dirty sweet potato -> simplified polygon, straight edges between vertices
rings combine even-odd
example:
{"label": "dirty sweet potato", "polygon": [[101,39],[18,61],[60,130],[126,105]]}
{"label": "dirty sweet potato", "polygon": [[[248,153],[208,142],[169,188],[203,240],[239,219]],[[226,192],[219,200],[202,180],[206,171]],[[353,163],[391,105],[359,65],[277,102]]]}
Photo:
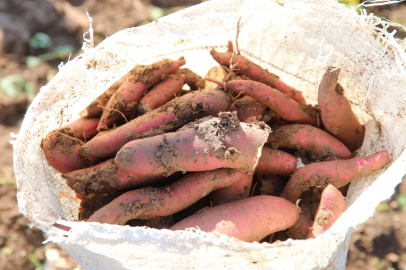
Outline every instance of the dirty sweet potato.
{"label": "dirty sweet potato", "polygon": [[305,100],[303,96],[299,91],[280,80],[278,76],[269,72],[253,62],[241,55],[236,55],[229,51],[223,53],[217,52],[214,48],[210,53],[214,59],[221,65],[225,66],[229,66],[232,58],[232,64],[238,75],[243,75],[253,80],[267,85],[287,95],[298,103],[305,104]]}
{"label": "dirty sweet potato", "polygon": [[144,114],[145,113],[158,108],[178,96],[181,96],[182,92],[182,88],[184,84],[185,80],[185,75],[179,74],[173,74],[175,75],[170,75],[165,79],[154,86],[145,96],[141,98],[137,106],[137,111]]}
{"label": "dirty sweet potato", "polygon": [[345,145],[325,131],[309,125],[302,125],[297,124],[293,125],[288,125],[279,127],[270,134],[267,143],[271,145],[273,149],[284,148],[306,150],[313,160],[331,158],[336,157],[342,159],[347,159],[351,158],[351,153]]}
{"label": "dirty sweet potato", "polygon": [[88,222],[95,222],[124,225],[128,221],[132,219],[146,219],[158,216],[168,216],[186,208],[207,195],[212,191],[216,189],[225,187],[238,181],[243,173],[234,170],[224,169],[214,170],[214,171],[194,173],[188,175],[170,185],[165,187],[155,188],[149,187],[127,192],[117,198],[96,212],[89,218]]}
{"label": "dirty sweet potato", "polygon": [[340,68],[329,67],[323,77],[318,90],[318,105],[321,111],[321,118],[326,130],[342,142],[353,152],[362,146],[365,133],[365,128],[360,123],[358,119],[352,110],[350,102],[344,95],[344,91],[340,84],[338,84],[338,77],[340,72]]}
{"label": "dirty sweet potato", "polygon": [[241,178],[236,182],[230,186],[226,187],[216,190],[211,193],[211,201],[213,206],[214,206],[238,200],[244,199],[249,197],[253,178],[253,174],[242,174]]}
{"label": "dirty sweet potato", "polygon": [[187,68],[181,68],[183,69],[179,69],[176,73],[179,74],[183,74],[185,77],[185,83],[189,86],[191,90],[194,90],[205,89],[205,82],[202,77],[198,75],[191,70]]}
{"label": "dirty sweet potato", "polygon": [[276,174],[289,176],[293,174],[296,169],[298,160],[293,156],[285,152],[264,147],[262,150],[262,153],[257,166],[254,173],[261,174]]}
{"label": "dirty sweet potato", "polygon": [[386,166],[390,161],[390,157],[388,151],[384,150],[365,157],[357,157],[347,160],[338,160],[313,163],[305,166],[299,169],[293,174],[281,195],[281,197],[286,199],[294,203],[297,201],[303,192],[313,187],[327,186],[328,184],[332,184],[336,187],[339,188],[347,184],[353,179],[366,176]]}
{"label": "dirty sweet potato", "polygon": [[170,227],[170,230],[182,230],[189,228],[197,227],[201,230],[207,232],[212,232],[216,231],[223,234],[248,242],[258,241],[272,233],[286,229],[293,225],[298,219],[299,213],[295,205],[286,200],[278,197],[266,196],[263,195],[249,198],[229,203],[220,205],[198,213],[183,220]]}
{"label": "dirty sweet potato", "polygon": [[232,99],[229,95],[220,90],[202,90],[186,94],[171,101],[159,108],[155,110],[138,117],[124,125],[113,130],[103,135],[98,136],[93,139],[80,148],[80,152],[83,156],[100,157],[113,157],[119,149],[127,143],[134,140],[146,137],[150,137],[174,130],[203,117],[211,115],[216,117],[219,112],[226,110],[231,105]]}
{"label": "dirty sweet potato", "polygon": [[296,239],[306,239],[313,224],[313,222],[312,213],[310,207],[302,206],[301,206],[299,210],[299,217],[296,223],[286,231],[289,238]]}
{"label": "dirty sweet potato", "polygon": [[[308,124],[314,126],[319,126],[318,115],[318,111],[310,105],[305,105],[297,102],[288,96],[262,83],[248,80],[234,80],[232,81],[223,83],[221,82],[217,82],[218,85],[225,87],[225,90],[237,94],[244,94],[251,97],[265,105],[280,116],[284,120],[301,124]],[[217,81],[207,78],[205,79],[215,82]]]}
{"label": "dirty sweet potato", "polygon": [[232,105],[230,106],[229,111],[236,111],[237,113],[238,118],[240,121],[244,121],[251,117],[261,115],[267,108],[266,106],[249,96],[245,96],[241,98],[234,101]]}
{"label": "dirty sweet potato", "polygon": [[162,79],[164,75],[174,74],[179,67],[185,64],[185,60],[183,57],[176,61],[166,59],[147,66],[141,65],[135,67],[130,73],[129,77],[124,81],[116,92],[112,96],[109,100],[102,114],[98,127],[98,131],[109,129],[116,121],[123,116],[119,113],[124,111],[129,103],[136,102],[140,99],[144,92]]}
{"label": "dirty sweet potato", "polygon": [[112,190],[130,188],[137,188],[146,184],[150,185],[166,177],[159,175],[135,175],[124,172],[118,168],[113,159],[111,159],[91,167],[78,170],[72,171],[63,175],[66,180],[68,186],[72,188],[74,191],[83,195],[108,193]]}
{"label": "dirty sweet potato", "polygon": [[107,103],[113,94],[114,94],[124,81],[128,79],[129,75],[129,74],[124,75],[121,79],[117,81],[111,86],[101,95],[95,100],[88,105],[84,110],[80,112],[80,116],[88,118],[100,117],[102,114],[103,110],[102,108],[106,106]]}
{"label": "dirty sweet potato", "polygon": [[98,134],[97,127],[99,120],[98,118],[79,118],[73,122],[68,124],[61,128],[62,129],[66,128],[70,130],[73,134],[73,136],[83,141],[86,141],[91,139],[96,135]]}
{"label": "dirty sweet potato", "polygon": [[81,140],[75,138],[73,132],[69,129],[60,129],[48,133],[41,143],[41,147],[44,151],[45,157],[50,165],[55,169],[61,173],[66,173],[83,168],[84,168],[96,163],[96,160],[92,158],[89,159],[82,156],[78,153],[79,147],[84,144]]}
{"label": "dirty sweet potato", "polygon": [[320,204],[317,211],[315,216],[315,220],[311,229],[308,234],[307,238],[314,238],[328,230],[341,215],[346,209],[346,204],[345,200],[340,191],[336,189],[333,185],[328,185],[324,190],[321,197]]}
{"label": "dirty sweet potato", "polygon": [[219,113],[219,118],[210,118],[199,120],[176,132],[161,135],[153,137],[136,140],[129,143],[120,149],[116,156],[115,160],[119,168],[126,172],[143,175],[156,174],[160,174],[169,175],[177,171],[199,171],[212,170],[220,168],[233,168],[249,173],[253,172],[257,164],[263,146],[269,133],[269,127],[262,122],[251,124],[240,123],[235,113],[225,112]]}

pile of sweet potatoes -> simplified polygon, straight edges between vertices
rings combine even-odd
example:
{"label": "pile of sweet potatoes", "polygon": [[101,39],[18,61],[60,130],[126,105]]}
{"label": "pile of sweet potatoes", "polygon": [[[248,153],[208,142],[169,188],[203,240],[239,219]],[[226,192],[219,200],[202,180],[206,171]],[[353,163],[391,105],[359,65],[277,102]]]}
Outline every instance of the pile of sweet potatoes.
{"label": "pile of sweet potatoes", "polygon": [[138,226],[143,225],[161,229],[180,230],[195,227],[207,232],[216,231],[244,241],[275,241],[290,238],[299,239],[316,237],[329,228],[346,209],[345,195],[346,187],[351,180],[371,174],[387,165],[391,160],[386,150],[364,157],[357,156],[354,152],[362,145],[365,131],[353,112],[342,87],[338,84],[339,68],[328,67],[318,89],[318,103],[316,107],[307,104],[301,92],[243,56],[229,43],[228,52],[211,51],[211,55],[220,65],[211,69],[204,79],[191,70],[180,68],[187,62],[183,57],[177,60],[164,59],[151,65],[138,65],[117,81],[80,113],[81,118],[46,135],[41,144],[46,158],[51,166],[62,174],[68,184],[82,201],[79,219],[91,222]]}

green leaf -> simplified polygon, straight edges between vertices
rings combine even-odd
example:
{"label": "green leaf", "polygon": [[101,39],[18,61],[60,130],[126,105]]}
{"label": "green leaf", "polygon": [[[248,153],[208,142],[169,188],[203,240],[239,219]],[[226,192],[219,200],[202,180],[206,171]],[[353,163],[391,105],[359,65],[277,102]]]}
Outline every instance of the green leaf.
{"label": "green leaf", "polygon": [[398,204],[404,209],[402,210],[406,212],[406,194],[402,194],[404,193],[400,194],[399,194],[396,199],[398,203]]}
{"label": "green leaf", "polygon": [[380,261],[379,258],[375,257],[372,259],[372,263],[375,268],[379,270],[383,269],[385,266],[385,264]]}
{"label": "green leaf", "polygon": [[376,210],[382,212],[380,211],[385,211],[390,209],[389,205],[386,203],[381,203],[377,206]]}
{"label": "green leaf", "polygon": [[39,261],[35,255],[35,250],[30,252],[29,253],[28,257],[30,262],[35,266],[35,270],[43,270],[43,264],[39,262]]}
{"label": "green leaf", "polygon": [[55,51],[54,52],[56,56],[60,58],[64,58],[68,56],[74,51],[75,51],[75,48],[73,46],[69,45],[65,45],[63,46],[57,47]]}
{"label": "green leaf", "polygon": [[9,255],[13,253],[13,249],[9,247],[6,247],[2,248],[2,253],[8,255]]}
{"label": "green leaf", "polygon": [[35,90],[32,84],[20,76],[15,74],[14,74],[3,77],[0,81],[0,90],[8,96],[12,98],[17,98],[24,94],[27,95],[28,101],[32,101],[35,96]]}
{"label": "green leaf", "polygon": [[10,184],[14,184],[14,185],[16,184],[16,180],[13,178],[0,178],[0,185]]}
{"label": "green leaf", "polygon": [[150,19],[153,21],[158,19],[164,16],[165,16],[166,12],[166,10],[158,7],[153,7],[151,10],[150,15]]}
{"label": "green leaf", "polygon": [[26,59],[26,66],[30,68],[33,68],[39,65],[44,61],[42,60],[38,57],[34,56],[27,56]]}
{"label": "green leaf", "polygon": [[18,237],[16,233],[12,233],[10,236],[10,239],[14,241],[17,240]]}
{"label": "green leaf", "polygon": [[7,95],[12,98],[15,98],[19,96],[25,92],[25,88],[27,83],[27,81],[19,75],[13,74],[14,75],[10,75],[3,77],[0,81],[0,89]]}
{"label": "green leaf", "polygon": [[29,41],[29,46],[34,49],[45,49],[49,48],[50,44],[50,38],[47,34],[40,32],[38,32],[34,34]]}

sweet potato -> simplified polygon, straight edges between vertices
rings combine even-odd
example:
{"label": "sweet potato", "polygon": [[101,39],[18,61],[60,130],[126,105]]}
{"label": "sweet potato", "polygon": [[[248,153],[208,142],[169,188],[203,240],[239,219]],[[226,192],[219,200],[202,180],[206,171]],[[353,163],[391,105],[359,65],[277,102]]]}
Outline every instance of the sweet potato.
{"label": "sweet potato", "polygon": [[84,110],[80,112],[80,116],[88,118],[98,117],[102,115],[102,111],[103,111],[102,107],[105,107],[108,101],[111,97],[121,85],[124,81],[128,79],[129,75],[129,74],[124,75],[121,79],[117,81],[111,86],[101,95],[95,100],[88,105]]}
{"label": "sweet potato", "polygon": [[86,141],[92,139],[97,133],[98,135],[97,126],[100,120],[97,118],[80,118],[75,121],[66,125],[60,129],[68,128],[73,134],[73,136],[83,141]]}
{"label": "sweet potato", "polygon": [[[314,126],[318,126],[318,114],[317,110],[309,105],[305,105],[297,102],[289,97],[289,96],[278,91],[262,83],[248,80],[235,80],[225,83],[217,82],[221,86],[225,86],[226,90],[238,94],[244,94],[251,97],[265,105],[280,116],[282,118],[288,121],[303,124],[308,124]],[[206,79],[215,82],[209,78]]]}
{"label": "sweet potato", "polygon": [[184,95],[169,102],[163,106],[153,111],[149,112],[110,132],[104,135],[98,136],[81,147],[80,152],[83,156],[102,157],[113,157],[119,149],[127,143],[133,140],[157,135],[172,131],[198,119],[210,115],[217,116],[219,112],[227,109],[230,105],[232,101],[231,97],[227,94],[220,90],[200,90]]}
{"label": "sweet potato", "polygon": [[299,212],[299,217],[296,223],[286,231],[289,238],[296,239],[306,239],[309,233],[311,226],[312,228],[313,220],[312,215],[310,207],[302,206],[301,205]]}
{"label": "sweet potato", "polygon": [[62,177],[66,179],[67,185],[77,192],[83,195],[96,194],[100,194],[108,192],[112,190],[131,188],[129,187],[136,188],[148,184],[153,184],[157,181],[166,178],[159,175],[139,175],[129,174],[124,172],[118,168],[113,159],[111,159],[91,167],[73,171],[65,174]]}
{"label": "sweet potato", "polygon": [[186,208],[199,200],[209,194],[212,190],[225,187],[237,181],[243,173],[227,169],[221,169],[207,172],[193,173],[186,176],[172,184],[166,187],[155,188],[149,187],[127,192],[117,198],[96,212],[89,218],[88,222],[95,222],[124,225],[128,221],[132,219],[146,219],[158,216],[168,216]]}
{"label": "sweet potato", "polygon": [[224,80],[227,76],[227,71],[226,71],[224,66],[214,66],[208,71],[204,79],[205,81],[205,85],[206,89],[215,89],[217,88],[217,84],[211,81],[207,80],[207,78],[215,79],[215,80],[223,82]]}
{"label": "sweet potato", "polygon": [[[198,75],[191,70],[187,68],[181,68],[183,69],[179,69],[176,73],[185,75],[185,83],[189,86],[191,90],[194,90],[205,89],[205,81],[204,82],[203,78]],[[206,89],[210,89],[208,88],[206,88]]]}
{"label": "sweet potato", "polygon": [[346,204],[345,200],[340,191],[336,189],[333,185],[328,185],[324,190],[321,197],[320,204],[317,211],[315,216],[315,220],[311,229],[308,234],[307,238],[314,238],[328,230],[341,215],[346,209]]}
{"label": "sweet potato", "polygon": [[250,124],[240,123],[235,113],[223,112],[219,114],[219,118],[211,118],[199,120],[192,124],[176,132],[133,141],[122,147],[116,156],[115,160],[119,168],[126,172],[143,175],[156,174],[160,174],[169,175],[177,171],[198,171],[213,170],[219,168],[233,168],[249,173],[253,172],[260,156],[263,145],[266,140],[269,133],[269,127],[262,122],[255,124]]}
{"label": "sweet potato", "polygon": [[48,162],[53,168],[62,173],[67,173],[71,171],[76,170],[87,167],[96,162],[96,160],[92,158],[89,159],[82,156],[78,153],[79,147],[85,143],[78,139],[73,136],[73,132],[69,129],[60,129],[48,133],[41,143],[41,147],[43,150],[46,158]]}
{"label": "sweet potato", "polygon": [[249,118],[253,116],[257,116],[262,114],[267,108],[266,106],[259,102],[249,96],[245,96],[241,98],[233,102],[234,103],[230,106],[229,111],[236,111],[237,113],[238,118],[240,121],[244,121]]}
{"label": "sweet potato", "polygon": [[313,163],[305,166],[297,170],[292,176],[281,195],[281,197],[295,203],[304,191],[308,190],[312,187],[319,186],[325,186],[332,183],[335,187],[339,188],[347,184],[353,179],[366,176],[382,168],[390,162],[390,157],[388,152],[385,150],[365,157],[357,157],[347,160],[338,160]]}
{"label": "sweet potato", "polygon": [[339,68],[329,67],[323,77],[318,90],[318,105],[321,111],[321,118],[326,130],[328,131],[347,146],[349,150],[354,151],[361,147],[362,145],[365,133],[365,128],[360,123],[356,116],[351,109],[351,105],[347,98],[344,95],[344,91],[340,84],[337,83],[340,70]]}
{"label": "sweet potato", "polygon": [[231,185],[214,191],[211,194],[211,201],[213,206],[214,206],[238,200],[244,199],[249,197],[253,178],[253,175],[246,174],[242,174],[242,175],[238,181]]}
{"label": "sweet potato", "polygon": [[185,75],[179,74],[168,75],[167,78],[155,85],[145,96],[141,98],[137,106],[137,111],[143,114],[150,111],[158,108],[178,96],[181,96],[182,92],[182,88],[184,84],[185,80]]}
{"label": "sweet potato", "polygon": [[121,117],[120,112],[124,111],[129,103],[138,101],[146,90],[161,80],[162,75],[168,75],[174,73],[181,66],[185,64],[185,60],[183,57],[176,61],[165,59],[156,63],[146,66],[141,65],[137,66],[132,70],[130,71],[130,75],[127,79],[112,96],[109,100],[102,114],[98,127],[99,131],[108,129],[117,120]]}
{"label": "sweet potato", "polygon": [[259,160],[258,165],[255,170],[255,173],[260,174],[276,174],[289,176],[293,174],[296,169],[298,160],[293,156],[285,152],[264,147],[262,150],[262,154]]}
{"label": "sweet potato", "polygon": [[280,80],[278,76],[269,72],[248,59],[241,55],[233,55],[233,53],[228,51],[223,53],[217,52],[214,48],[210,53],[215,60],[221,65],[229,66],[232,58],[232,64],[238,75],[243,75],[253,80],[267,85],[287,95],[298,103],[305,104],[305,100],[303,96],[299,91]]}
{"label": "sweet potato", "polygon": [[170,227],[170,230],[183,230],[187,228],[197,227],[201,230],[207,232],[212,232],[216,231],[241,240],[249,242],[258,241],[272,233],[283,230],[291,226],[297,221],[299,214],[295,205],[279,197],[265,196],[257,196],[217,206],[209,209],[201,213],[198,213],[183,220]]}
{"label": "sweet potato", "polygon": [[269,137],[267,143],[271,145],[273,149],[283,148],[306,150],[313,160],[335,157],[342,159],[347,159],[351,158],[351,153],[345,145],[326,132],[313,126],[296,124],[294,125],[290,125],[282,126],[272,132]]}

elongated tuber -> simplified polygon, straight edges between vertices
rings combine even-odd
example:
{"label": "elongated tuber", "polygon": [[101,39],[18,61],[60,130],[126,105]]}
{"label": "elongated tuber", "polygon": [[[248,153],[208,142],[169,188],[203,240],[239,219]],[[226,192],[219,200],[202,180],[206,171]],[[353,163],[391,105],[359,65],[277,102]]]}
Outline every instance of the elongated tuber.
{"label": "elongated tuber", "polygon": [[289,176],[293,174],[296,169],[298,160],[293,156],[285,152],[264,147],[262,150],[262,154],[259,160],[258,165],[255,170],[255,173],[260,174],[276,174]]}
{"label": "elongated tuber", "polygon": [[173,225],[169,230],[182,230],[189,228],[197,227],[201,230],[207,232],[218,232],[248,242],[258,241],[270,234],[290,227],[297,221],[299,214],[296,206],[288,201],[278,197],[266,196],[258,196],[249,198],[214,207],[189,217]]}
{"label": "elongated tuber", "polygon": [[230,106],[229,111],[236,111],[237,113],[238,118],[240,121],[244,121],[251,117],[261,115],[267,108],[266,106],[249,96],[244,96],[244,97],[233,102],[234,103]]}
{"label": "elongated tuber", "polygon": [[129,75],[129,74],[124,75],[121,79],[117,81],[111,86],[101,95],[95,100],[88,105],[80,114],[82,117],[91,118],[98,117],[102,115],[103,110],[102,108],[106,106],[107,103],[111,97],[117,90],[122,84],[122,83],[128,79]]}
{"label": "elongated tuber", "polygon": [[230,66],[231,58],[233,63],[231,63],[238,74],[243,75],[253,80],[267,85],[278,90],[283,93],[287,95],[297,102],[304,104],[306,103],[304,98],[301,92],[290,86],[281,81],[278,76],[270,73],[258,65],[241,55],[233,55],[233,53],[228,51],[229,52],[220,53],[213,49],[210,53],[215,60],[221,65]]}
{"label": "elongated tuber", "polygon": [[174,75],[170,75],[164,80],[155,85],[145,96],[141,98],[137,106],[137,111],[141,113],[145,113],[158,108],[178,96],[181,96],[182,92],[182,87],[185,81],[185,75],[175,74]]}
{"label": "elongated tuber", "polygon": [[305,150],[309,153],[312,159],[321,159],[335,157],[342,159],[347,159],[351,158],[351,153],[345,145],[325,131],[309,125],[302,125],[297,124],[291,125],[282,126],[272,132],[269,137],[267,143],[276,149],[281,148],[285,148]]}
{"label": "elongated tuber", "polygon": [[167,216],[184,209],[209,194],[212,190],[225,187],[232,184],[237,181],[243,173],[227,169],[221,169],[207,172],[193,173],[186,176],[172,184],[166,187],[156,188],[144,188],[127,192],[117,198],[96,212],[89,218],[88,222],[95,222],[124,225],[129,220],[138,218],[143,219],[159,216]]}
{"label": "elongated tuber", "polygon": [[125,145],[117,154],[115,159],[119,168],[126,172],[143,175],[156,174],[160,174],[169,175],[177,171],[198,171],[213,170],[219,168],[234,168],[249,173],[254,172],[256,166],[264,143],[269,133],[269,127],[263,123],[253,124],[240,123],[235,113],[228,113],[224,112],[219,114],[219,118],[212,118],[200,120],[179,131],[157,136],[133,141]]}
{"label": "elongated tuber", "polygon": [[292,176],[281,195],[281,197],[286,199],[294,203],[298,200],[302,193],[312,187],[317,186],[325,186],[332,183],[335,187],[339,188],[347,184],[353,179],[366,176],[386,166],[390,161],[390,157],[388,151],[384,150],[365,157],[357,157],[347,160],[338,160],[313,163],[305,166],[297,170]]}
{"label": "elongated tuber", "polygon": [[354,151],[361,147],[365,133],[365,128],[360,123],[356,116],[351,109],[351,105],[347,98],[345,97],[343,88],[337,83],[340,70],[339,68],[329,67],[324,75],[319,87],[318,94],[318,105],[321,111],[321,118],[326,130],[332,134],[347,146],[349,150]]}
{"label": "elongated tuber", "polygon": [[328,185],[324,190],[321,197],[320,204],[317,211],[315,216],[315,220],[311,229],[308,234],[307,238],[314,238],[328,230],[341,215],[346,209],[346,204],[345,200],[340,191],[336,189],[333,185]]}
{"label": "elongated tuber", "polygon": [[108,193],[112,190],[131,188],[136,188],[147,184],[151,185],[160,180],[164,179],[165,177],[158,175],[135,175],[124,172],[118,168],[113,159],[111,159],[91,167],[78,170],[72,171],[63,175],[69,187],[70,187],[75,191],[83,195]]}
{"label": "elongated tuber", "polygon": [[41,143],[41,147],[43,150],[46,158],[48,162],[53,168],[62,173],[66,173],[86,167],[90,166],[96,162],[96,160],[92,158],[86,158],[80,155],[78,151],[80,146],[84,144],[82,141],[74,137],[73,132],[69,129],[61,129],[48,133]]}
{"label": "elongated tuber", "polygon": [[99,131],[108,129],[115,121],[121,118],[120,112],[124,111],[129,103],[138,101],[146,90],[161,80],[162,75],[168,75],[174,73],[181,66],[185,64],[185,60],[183,57],[176,61],[165,59],[156,63],[146,66],[137,66],[130,72],[130,76],[121,85],[117,91],[112,96],[109,100],[104,110],[99,123],[98,128]]}
{"label": "elongated tuber", "polygon": [[176,73],[185,75],[185,83],[189,86],[191,90],[207,89],[209,88],[205,88],[205,82],[202,77],[198,75],[191,70],[187,68],[181,68],[183,69],[179,69]]}
{"label": "elongated tuber", "polygon": [[231,185],[217,190],[213,191],[211,195],[211,201],[213,206],[214,206],[239,200],[244,199],[249,197],[253,178],[253,174],[242,174],[239,180]]}
{"label": "elongated tuber", "polygon": [[[297,102],[288,96],[262,83],[248,80],[235,80],[225,83],[217,82],[221,86],[225,86],[227,91],[233,92],[235,94],[244,94],[249,96],[265,105],[280,116],[282,118],[288,121],[303,124],[308,124],[314,126],[318,126],[318,111],[309,105],[305,105]],[[206,79],[215,82],[209,78]]]}
{"label": "elongated tuber", "polygon": [[80,118],[75,121],[66,125],[60,129],[68,128],[73,134],[73,136],[83,141],[86,141],[92,139],[97,133],[98,135],[97,126],[100,120],[97,118]]}
{"label": "elongated tuber", "polygon": [[127,143],[134,140],[146,137],[150,137],[172,131],[198,119],[210,115],[217,116],[219,112],[226,110],[230,105],[232,101],[231,97],[227,94],[220,90],[203,90],[193,92],[180,97],[173,100],[161,107],[153,111],[147,113],[139,117],[120,127],[119,127],[104,135],[98,136],[81,147],[80,152],[83,156],[100,157],[113,157],[119,149]]}

